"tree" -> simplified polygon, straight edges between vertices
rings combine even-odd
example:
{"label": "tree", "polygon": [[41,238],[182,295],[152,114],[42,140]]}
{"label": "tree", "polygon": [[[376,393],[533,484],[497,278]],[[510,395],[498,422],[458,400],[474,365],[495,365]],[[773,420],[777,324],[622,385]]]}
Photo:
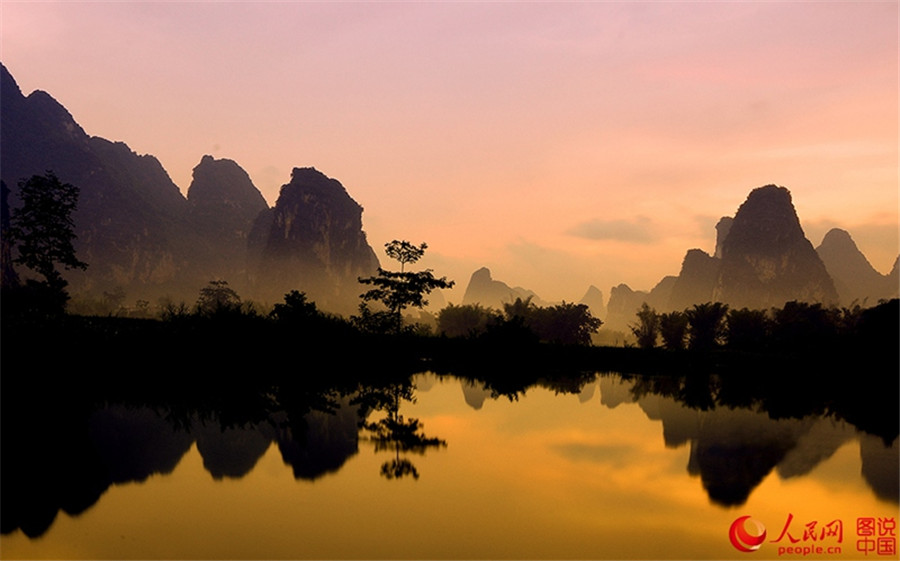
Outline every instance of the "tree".
{"label": "tree", "polygon": [[205,287],[200,290],[200,294],[195,306],[197,314],[203,316],[211,316],[226,313],[233,313],[240,312],[241,308],[241,300],[238,294],[232,289],[228,285],[227,281],[221,280],[213,280]]}
{"label": "tree", "polygon": [[499,313],[492,309],[478,304],[472,304],[458,305],[450,304],[438,312],[437,321],[438,331],[449,337],[473,337],[485,333],[490,325],[500,321]]}
{"label": "tree", "polygon": [[284,295],[284,303],[279,303],[275,304],[270,316],[279,321],[298,323],[308,322],[319,317],[319,312],[315,303],[308,300],[306,293],[295,290],[293,290]]}
{"label": "tree", "polygon": [[815,348],[828,344],[836,336],[839,311],[823,307],[821,303],[812,303],[792,301],[786,303],[781,310],[775,310],[772,329],[775,343],[785,348],[794,350]]}
{"label": "tree", "polygon": [[527,322],[528,318],[532,316],[534,310],[537,306],[532,302],[533,296],[529,296],[524,299],[518,297],[512,302],[503,303],[503,311],[507,321],[511,321],[517,318],[521,318],[524,324]]}
{"label": "tree", "polygon": [[637,339],[638,347],[648,349],[655,347],[659,333],[660,325],[659,314],[644,301],[641,308],[637,313],[638,323],[629,327]]}
{"label": "tree", "polygon": [[455,283],[446,279],[446,277],[436,278],[430,269],[417,272],[406,272],[402,270],[405,264],[417,261],[422,255],[427,246],[424,242],[417,248],[409,242],[394,240],[386,245],[386,253],[401,263],[401,272],[388,271],[379,267],[376,277],[359,278],[359,283],[374,286],[360,296],[364,301],[360,306],[361,317],[377,317],[378,312],[372,312],[365,303],[372,301],[380,302],[388,309],[389,325],[386,330],[396,333],[401,332],[403,311],[409,307],[422,308],[428,304],[426,296],[436,289],[451,288]]}
{"label": "tree", "polygon": [[308,340],[315,340],[320,341],[335,337],[341,337],[347,324],[342,318],[328,314],[319,310],[314,302],[309,300],[304,292],[292,290],[284,296],[284,303],[275,304],[268,317],[279,324],[288,328],[296,335]]}
{"label": "tree", "polygon": [[587,305],[562,302],[562,304],[546,307],[536,307],[532,310],[531,317],[527,322],[542,340],[560,344],[579,345],[591,345],[591,334],[596,332],[602,324],[601,320],[592,316]]}
{"label": "tree", "polygon": [[404,271],[406,263],[416,263],[423,255],[428,246],[424,242],[417,247],[407,241],[394,240],[384,245],[386,253],[390,258],[397,260],[401,263],[401,272]]}
{"label": "tree", "polygon": [[659,331],[665,348],[671,350],[679,350],[684,348],[688,325],[688,321],[687,317],[683,312],[673,311],[674,312],[660,314],[659,319]]}
{"label": "tree", "polygon": [[575,345],[591,345],[591,334],[598,330],[602,322],[591,314],[587,306],[583,304],[563,303],[548,307],[538,306],[532,303],[532,296],[525,299],[518,298],[513,302],[504,304],[505,325],[503,327],[510,333],[519,328],[527,329],[539,340],[558,344]]}
{"label": "tree", "polygon": [[729,307],[721,302],[709,303],[698,304],[685,311],[689,324],[689,348],[693,350],[709,350],[720,344],[726,333],[725,319]]}
{"label": "tree", "polygon": [[738,310],[729,310],[727,317],[727,343],[729,347],[741,350],[758,351],[763,348],[769,336],[770,330],[770,322],[765,312],[761,310],[752,310],[745,307]]}
{"label": "tree", "polygon": [[10,216],[8,200],[10,191],[4,181],[0,180],[0,286],[4,289],[18,287],[20,283],[19,278],[13,266],[12,255],[12,244],[10,238]]}
{"label": "tree", "polygon": [[43,176],[35,175],[18,183],[21,206],[12,210],[8,233],[18,253],[12,262],[22,265],[44,278],[38,287],[31,281],[32,293],[42,292],[52,302],[47,304],[61,314],[69,297],[65,290],[68,283],[63,277],[58,267],[65,269],[87,269],[87,264],[77,259],[74,244],[76,237],[72,215],[77,206],[79,189],[71,184],[61,182],[53,172],[49,171]]}

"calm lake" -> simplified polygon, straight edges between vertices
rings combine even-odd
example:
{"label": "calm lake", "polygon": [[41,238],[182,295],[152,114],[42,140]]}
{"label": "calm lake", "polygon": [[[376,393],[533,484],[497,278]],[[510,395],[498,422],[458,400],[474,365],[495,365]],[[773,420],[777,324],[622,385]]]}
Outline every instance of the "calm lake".
{"label": "calm lake", "polygon": [[[232,409],[222,403],[199,412],[183,404],[97,403],[56,414],[36,410],[14,421],[21,436],[3,447],[3,526],[0,554],[5,559],[472,559],[897,558],[898,458],[896,426],[863,430],[846,419],[854,415],[794,414],[789,405],[798,395],[752,400],[743,405],[724,404],[721,385],[703,378],[704,388],[690,388],[688,382],[601,372],[506,392],[473,379],[423,372],[405,381],[351,391],[299,392],[259,396],[259,406]],[[739,529],[736,546],[732,541],[734,521],[751,516]],[[755,539],[762,542],[753,555],[739,551]]]}

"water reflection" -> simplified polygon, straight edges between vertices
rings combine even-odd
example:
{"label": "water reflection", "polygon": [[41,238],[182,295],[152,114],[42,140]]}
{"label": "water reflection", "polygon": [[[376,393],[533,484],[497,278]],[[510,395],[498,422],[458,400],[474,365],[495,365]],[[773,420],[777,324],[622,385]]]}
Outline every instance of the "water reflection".
{"label": "water reflection", "polygon": [[[94,394],[26,393],[3,401],[2,533],[7,534],[20,528],[28,537],[40,536],[51,526],[59,511],[75,516],[93,506],[111,486],[171,473],[195,442],[204,468],[213,479],[239,479],[250,473],[273,443],[296,480],[311,482],[340,471],[360,450],[360,442],[371,444],[376,454],[386,453],[391,457],[381,464],[379,475],[387,479],[420,478],[413,458],[447,446],[446,440],[425,433],[421,420],[403,412],[416,401],[417,383],[434,384],[436,373],[425,379],[402,374],[361,382],[322,383],[295,379],[249,392],[216,393],[204,400],[112,398]],[[710,502],[725,508],[743,504],[772,471],[784,480],[806,476],[848,442],[858,438],[863,479],[879,499],[898,503],[897,406],[871,411],[843,395],[820,396],[778,395],[765,380],[730,379],[706,374],[686,376],[648,376],[570,372],[541,378],[506,375],[493,377],[440,375],[458,382],[464,402],[478,412],[491,400],[517,401],[534,388],[544,388],[562,396],[575,396],[583,408],[599,400],[603,408],[639,407],[648,420],[662,424],[661,445],[670,448],[690,446],[686,475],[699,478]],[[601,451],[567,444],[560,447],[562,454],[586,460],[597,453],[626,467],[631,458],[623,449],[607,446]]]}
{"label": "water reflection", "polygon": [[[783,479],[807,475],[818,465],[832,456],[841,446],[857,437],[857,430],[831,415],[810,415],[799,418],[774,419],[764,411],[717,404],[712,392],[689,391],[690,400],[680,401],[658,387],[661,381],[644,378],[626,379],[616,376],[601,377],[599,384],[604,405],[613,408],[623,403],[635,403],[643,410],[648,419],[662,422],[664,446],[673,448],[690,445],[690,453],[687,471],[691,476],[699,476],[711,502],[728,507],[744,504],[753,490],[774,470]],[[889,446],[877,435],[859,434],[863,477],[878,497],[884,500],[898,501],[898,477],[900,452],[895,437]]]}
{"label": "water reflection", "polygon": [[323,409],[312,410],[299,415],[291,415],[283,411],[276,412],[272,417],[272,422],[278,426],[276,439],[283,461],[292,467],[294,478],[313,481],[327,474],[337,472],[351,456],[355,455],[359,450],[358,409],[347,395],[334,396],[330,407]]}
{"label": "water reflection", "polygon": [[354,401],[364,404],[370,409],[384,411],[385,415],[382,419],[372,422],[363,422],[362,427],[371,434],[370,438],[375,445],[375,452],[386,451],[393,452],[394,458],[382,464],[380,474],[388,479],[397,479],[408,476],[419,479],[419,472],[408,456],[411,453],[424,455],[427,449],[447,446],[446,442],[440,439],[426,436],[421,432],[422,426],[417,418],[405,418],[400,413],[401,401],[414,402],[416,385],[410,379],[397,383],[393,383],[383,387],[368,387],[363,389]]}

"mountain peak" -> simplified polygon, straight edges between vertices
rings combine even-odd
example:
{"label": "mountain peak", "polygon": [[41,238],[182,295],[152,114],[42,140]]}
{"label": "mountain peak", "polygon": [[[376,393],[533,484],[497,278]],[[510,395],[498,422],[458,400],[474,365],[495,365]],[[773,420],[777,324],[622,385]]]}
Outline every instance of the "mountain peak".
{"label": "mountain peak", "polygon": [[722,263],[713,299],[737,307],[766,308],[772,306],[779,307],[792,300],[830,304],[836,303],[837,295],[832,278],[828,275],[825,266],[803,232],[788,189],[773,184],[751,190],[745,202],[739,208],[722,246]]}
{"label": "mountain peak", "polygon": [[897,291],[893,289],[890,279],[876,271],[860,250],[848,232],[834,227],[826,233],[821,244],[816,251],[834,281],[843,304],[849,304],[855,301],[864,301],[890,297]]}
{"label": "mountain peak", "polygon": [[722,257],[727,260],[730,252],[758,252],[781,253],[785,247],[801,242],[805,238],[788,189],[774,185],[766,185],[752,190],[745,201],[738,209],[722,245]]}
{"label": "mountain peak", "polygon": [[14,98],[20,98],[24,97],[19,86],[14,78],[4,64],[0,63],[0,94],[5,102]]}
{"label": "mountain peak", "polygon": [[832,274],[837,273],[841,275],[850,274],[858,274],[863,270],[866,274],[877,273],[862,253],[848,232],[838,228],[833,228],[826,233],[820,245],[816,250]]}
{"label": "mountain peak", "polygon": [[355,309],[355,303],[350,303],[349,296],[358,289],[358,277],[372,275],[378,267],[378,259],[367,241],[362,226],[362,206],[355,201],[339,181],[328,177],[314,168],[293,168],[290,182],[282,186],[274,208],[260,217],[255,226],[263,249],[263,264],[272,286],[283,294],[302,281],[309,296],[320,304],[334,303],[331,309],[341,306],[348,306],[347,311]]}
{"label": "mountain peak", "polygon": [[220,204],[231,207],[246,207],[251,215],[251,219],[268,206],[260,192],[254,185],[246,171],[233,160],[225,159],[216,159],[209,155],[204,155],[198,164],[193,170],[193,180],[188,190],[187,197],[190,202],[195,205],[210,204]]}
{"label": "mountain peak", "polygon": [[223,241],[225,246],[218,253],[219,259],[210,258],[211,275],[224,275],[228,268],[228,261],[241,262],[243,250],[247,243],[255,220],[262,213],[268,209],[267,203],[246,172],[236,162],[226,159],[217,160],[211,156],[205,155],[193,170],[193,179],[187,193],[187,198],[191,208],[191,220],[195,226],[209,238]]}
{"label": "mountain peak", "polygon": [[292,169],[290,182],[282,186],[276,206],[277,207],[284,197],[285,204],[298,197],[308,198],[313,197],[323,201],[327,200],[335,204],[339,204],[348,208],[358,207],[360,213],[364,209],[351,197],[341,182],[326,175],[313,167],[296,167]]}
{"label": "mountain peak", "polygon": [[518,298],[525,299],[532,298],[532,302],[539,306],[542,302],[533,291],[518,287],[512,287],[501,281],[493,279],[491,272],[486,266],[475,271],[471,276],[462,301],[463,305],[476,304],[497,309],[502,309],[504,304],[513,302]]}
{"label": "mountain peak", "polygon": [[838,228],[833,228],[827,232],[822,241],[822,245],[828,245],[849,244],[856,249],[856,245],[848,231]]}

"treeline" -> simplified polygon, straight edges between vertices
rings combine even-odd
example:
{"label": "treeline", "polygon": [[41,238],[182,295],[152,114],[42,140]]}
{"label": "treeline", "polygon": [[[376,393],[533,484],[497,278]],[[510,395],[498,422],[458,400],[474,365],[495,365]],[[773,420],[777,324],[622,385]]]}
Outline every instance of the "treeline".
{"label": "treeline", "polygon": [[[376,335],[394,335],[472,340],[487,344],[551,344],[589,346],[602,324],[584,304],[565,303],[544,307],[535,305],[530,298],[507,303],[499,310],[478,304],[448,305],[435,314],[426,313],[399,315],[400,310],[363,302],[358,313],[347,318],[322,311],[300,291],[292,291],[284,296],[284,300],[268,309],[242,299],[225,281],[216,280],[201,288],[194,304],[165,302],[153,313],[145,305],[138,315],[175,327],[202,330],[217,324],[224,328],[234,328],[238,325],[288,329],[298,335],[316,338]],[[733,309],[722,303],[697,304],[683,311],[659,313],[645,303],[636,314],[636,321],[630,326],[637,348],[700,351],[729,350],[745,352],[788,353],[826,350],[834,346],[844,347],[848,344],[882,345],[885,350],[896,349],[900,335],[900,301],[893,299],[872,307],[832,308],[813,303],[789,302],[782,307],[767,310]],[[13,298],[5,298],[3,310],[4,322],[28,320],[32,309],[15,306]],[[134,314],[121,309],[119,313],[106,315],[118,319],[135,318]]]}
{"label": "treeline", "polygon": [[[598,330],[602,322],[593,316],[586,305],[567,303],[546,307],[536,306],[529,297],[505,304],[501,311],[479,305],[449,305],[434,314],[421,311],[418,316],[411,314],[399,317],[397,313],[384,307],[363,302],[359,307],[358,313],[347,318],[323,311],[301,291],[294,290],[284,296],[284,300],[267,310],[255,303],[245,301],[223,280],[214,280],[200,290],[195,304],[164,302],[154,315],[146,305],[142,307],[138,317],[160,320],[168,324],[204,326],[212,323],[231,324],[268,324],[302,330],[312,335],[320,335],[324,332],[353,332],[359,335],[390,335],[455,338],[502,342],[536,343],[543,342],[564,345],[591,345],[591,335]],[[124,318],[135,317],[134,313],[120,308],[120,312],[108,315]]]}
{"label": "treeline", "polygon": [[660,347],[670,350],[690,350],[707,351],[717,349],[754,352],[799,352],[828,350],[832,345],[863,344],[870,346],[884,345],[884,350],[896,350],[900,336],[900,301],[894,299],[870,308],[858,306],[847,308],[826,307],[818,303],[788,302],[780,309],[759,310],[746,308],[732,309],[719,302],[699,304],[683,311],[659,313],[645,303],[637,313],[637,321],[629,327],[636,338],[638,347],[645,349]]}
{"label": "treeline", "polygon": [[499,311],[476,304],[468,305],[450,305],[440,310],[436,318],[437,330],[442,336],[489,339],[502,339],[519,338],[523,340],[541,341],[569,345],[589,345],[591,341],[591,334],[596,332],[602,323],[599,319],[593,317],[586,305],[567,303],[546,307],[541,307],[533,304],[530,297],[524,300],[518,297],[514,302],[503,304],[503,310]]}

